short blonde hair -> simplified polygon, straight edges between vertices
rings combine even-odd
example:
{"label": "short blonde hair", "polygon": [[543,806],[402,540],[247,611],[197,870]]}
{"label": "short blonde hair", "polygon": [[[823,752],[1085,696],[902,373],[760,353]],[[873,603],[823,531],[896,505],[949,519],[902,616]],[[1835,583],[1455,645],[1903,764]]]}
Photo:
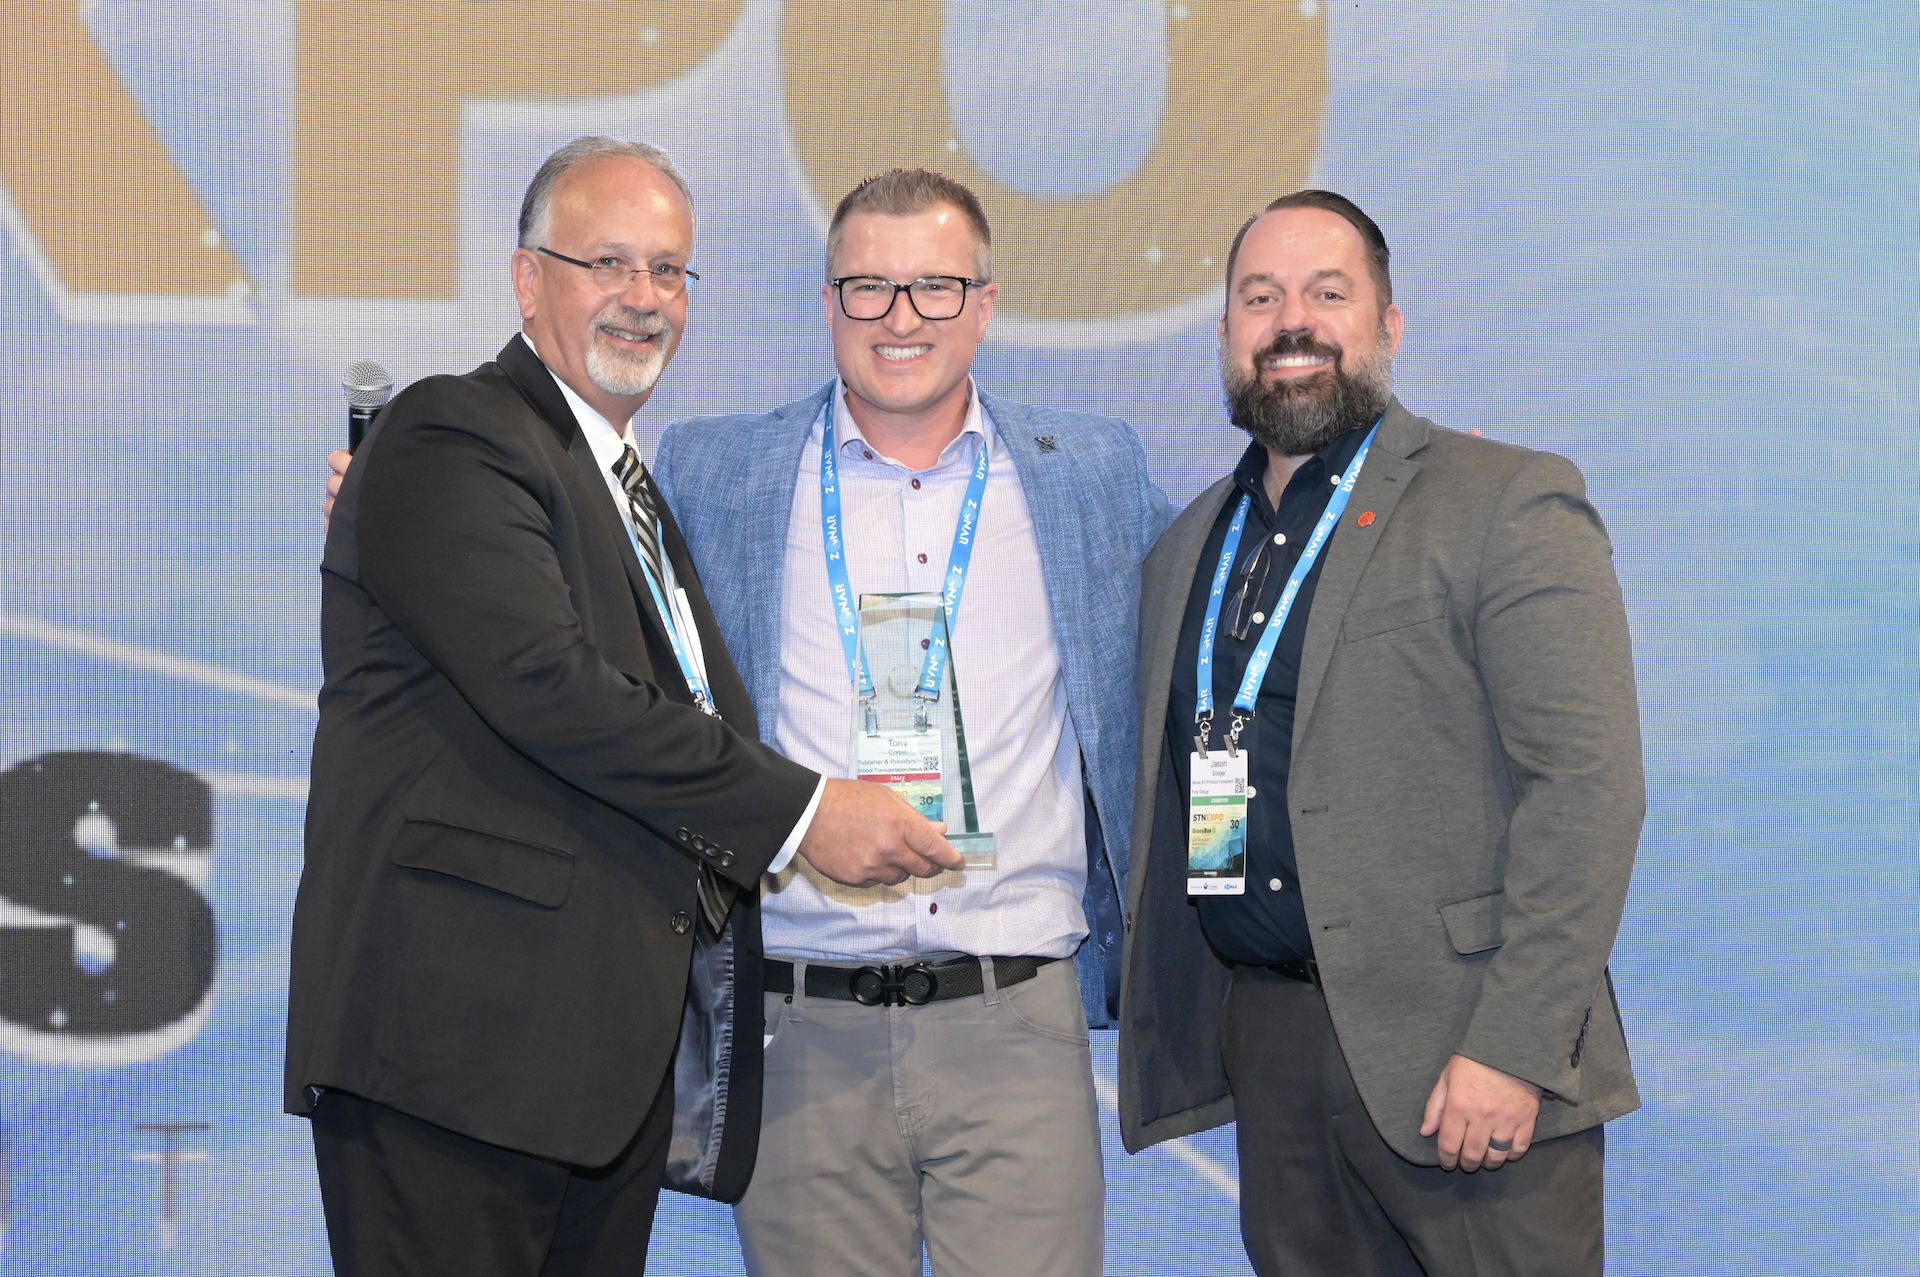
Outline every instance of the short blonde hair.
{"label": "short blonde hair", "polygon": [[975,242],[975,278],[982,282],[992,279],[992,248],[991,231],[984,210],[976,194],[963,184],[939,172],[923,168],[894,168],[863,180],[838,202],[830,222],[826,247],[826,271],[831,279],[846,220],[856,212],[895,217],[914,216],[948,204],[958,209],[967,222]]}

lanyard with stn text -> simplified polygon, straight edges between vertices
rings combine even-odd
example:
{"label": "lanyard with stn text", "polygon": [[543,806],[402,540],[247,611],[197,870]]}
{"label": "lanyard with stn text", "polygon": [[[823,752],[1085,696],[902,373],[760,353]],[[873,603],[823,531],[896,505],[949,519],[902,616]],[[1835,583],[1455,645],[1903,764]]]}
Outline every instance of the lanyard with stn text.
{"label": "lanyard with stn text", "polygon": [[[876,692],[859,635],[859,621],[845,558],[844,525],[839,483],[834,398],[823,409],[824,428],[820,474],[822,519],[826,565],[832,597],[850,676],[863,708],[868,733],[877,729],[874,706]],[[931,634],[914,696],[920,702],[923,720],[926,705],[939,702],[949,654],[948,648],[970,565],[989,468],[990,442],[984,433],[956,527],[941,597],[946,624]]]}
{"label": "lanyard with stn text", "polygon": [[[1233,704],[1235,712],[1228,738],[1228,753],[1237,753],[1237,741],[1246,721],[1255,711],[1259,690],[1278,643],[1280,633],[1301,586],[1346,507],[1379,427],[1376,421],[1342,477],[1289,576],[1281,596],[1267,619],[1265,630],[1240,683]],[[1251,504],[1251,495],[1243,495],[1229,528],[1214,575],[1200,638],[1197,666],[1196,722],[1199,728],[1196,741],[1201,758],[1206,756],[1210,741],[1214,703],[1212,676],[1213,651],[1223,598]]]}

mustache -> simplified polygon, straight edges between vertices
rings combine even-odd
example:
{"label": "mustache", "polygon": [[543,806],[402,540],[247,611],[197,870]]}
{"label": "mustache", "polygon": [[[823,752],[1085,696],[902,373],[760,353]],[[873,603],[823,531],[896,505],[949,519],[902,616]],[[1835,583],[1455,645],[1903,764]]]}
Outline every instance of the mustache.
{"label": "mustache", "polygon": [[1345,353],[1342,347],[1317,340],[1309,332],[1287,331],[1279,334],[1265,346],[1256,351],[1252,357],[1252,364],[1256,377],[1267,359],[1293,355],[1303,355],[1332,358],[1335,362],[1339,367]]}
{"label": "mustache", "polygon": [[595,316],[593,323],[595,329],[615,328],[645,336],[657,336],[668,333],[670,326],[663,316],[656,312],[642,311],[615,301]]}

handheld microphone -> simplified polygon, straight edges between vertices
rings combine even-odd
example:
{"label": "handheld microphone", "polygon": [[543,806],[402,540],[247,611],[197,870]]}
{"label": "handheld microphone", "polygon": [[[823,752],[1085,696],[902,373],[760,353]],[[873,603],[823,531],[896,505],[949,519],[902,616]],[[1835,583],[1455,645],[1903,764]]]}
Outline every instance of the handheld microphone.
{"label": "handheld microphone", "polygon": [[367,428],[379,410],[391,398],[393,387],[392,377],[381,364],[367,359],[350,364],[341,383],[349,405],[348,429],[349,435],[348,451],[357,451]]}

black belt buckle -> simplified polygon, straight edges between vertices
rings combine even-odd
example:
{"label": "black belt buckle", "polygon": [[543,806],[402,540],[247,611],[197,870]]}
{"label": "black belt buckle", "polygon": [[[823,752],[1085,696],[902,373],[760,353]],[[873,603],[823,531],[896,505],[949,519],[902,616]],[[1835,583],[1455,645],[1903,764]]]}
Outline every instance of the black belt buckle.
{"label": "black belt buckle", "polygon": [[852,973],[849,982],[855,1001],[868,1006],[923,1005],[933,1001],[938,982],[934,972],[926,963],[917,962],[912,964],[878,965],[863,966]]}

